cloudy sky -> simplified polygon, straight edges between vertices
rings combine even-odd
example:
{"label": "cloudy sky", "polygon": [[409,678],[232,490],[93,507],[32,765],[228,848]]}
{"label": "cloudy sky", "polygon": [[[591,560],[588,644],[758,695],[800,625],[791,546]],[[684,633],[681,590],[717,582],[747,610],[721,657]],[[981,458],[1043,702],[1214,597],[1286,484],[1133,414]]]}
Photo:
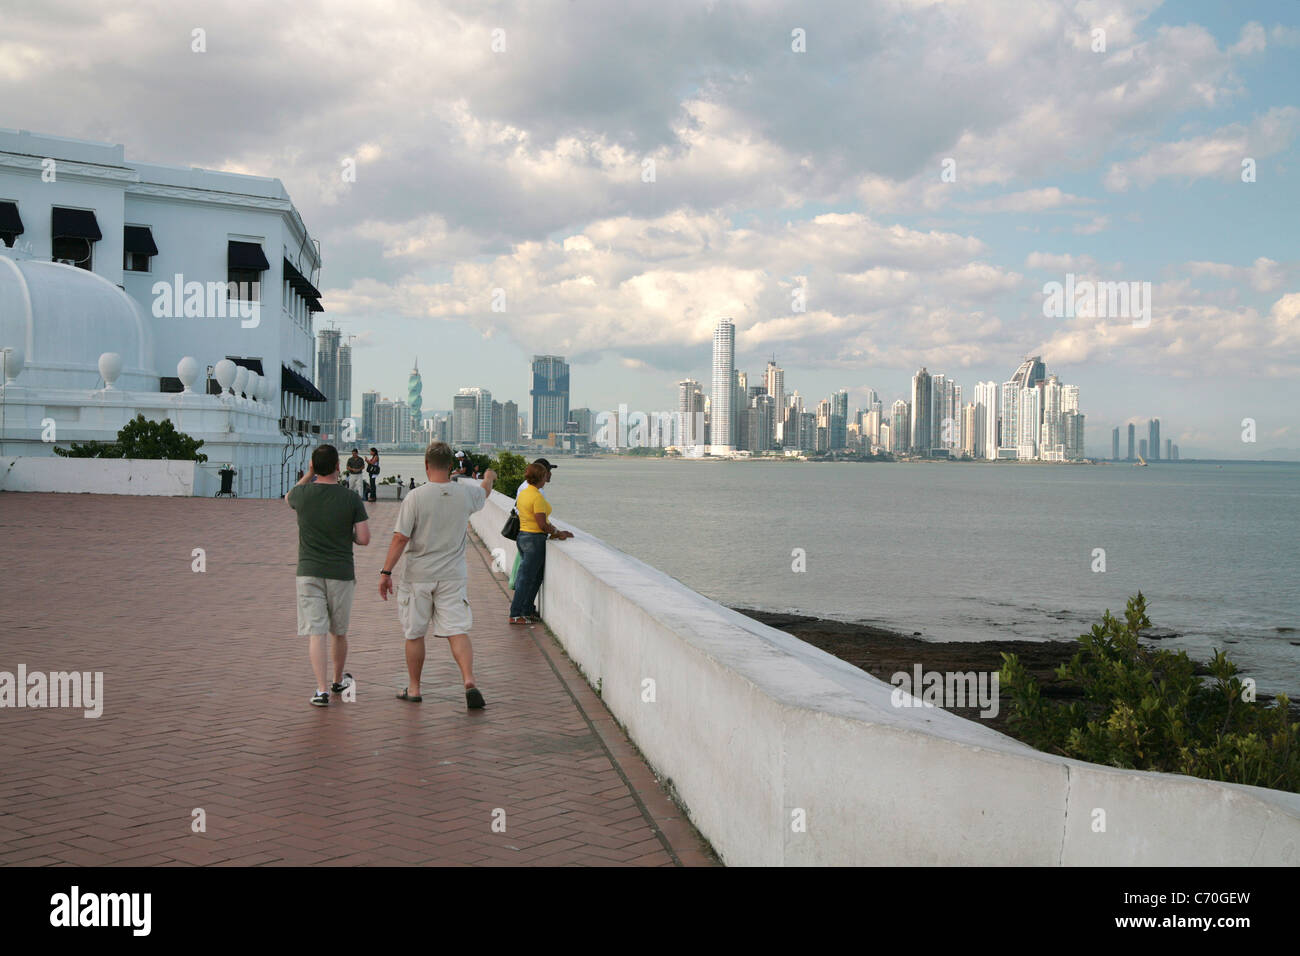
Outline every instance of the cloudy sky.
{"label": "cloudy sky", "polygon": [[[1184,453],[1248,458],[1271,448],[1300,449],[1300,187],[1300,3],[1086,0],[692,3],[576,0],[458,3],[314,0],[282,3],[138,1],[128,5],[0,0],[0,125],[126,144],[128,158],[278,176],[323,250],[326,318],[357,337],[354,386],[400,395],[415,354],[425,378],[425,408],[446,408],[456,387],[479,384],[526,407],[531,353],[559,353],[571,358],[574,406],[671,409],[679,378],[708,379],[711,330],[722,315],[737,322],[737,366],[758,376],[772,354],[810,404],[843,386],[856,404],[871,386],[887,401],[903,396],[918,365],[957,378],[970,401],[976,380],[1005,380],[1025,354],[1042,354],[1050,372],[1080,386],[1091,454],[1108,454],[1111,426],[1157,415]],[[1151,283],[1151,319],[1044,315],[1044,283],[1077,280]],[[1258,445],[1241,444],[1242,418],[1258,420]],[[192,51],[194,30],[204,30],[206,52]]]}

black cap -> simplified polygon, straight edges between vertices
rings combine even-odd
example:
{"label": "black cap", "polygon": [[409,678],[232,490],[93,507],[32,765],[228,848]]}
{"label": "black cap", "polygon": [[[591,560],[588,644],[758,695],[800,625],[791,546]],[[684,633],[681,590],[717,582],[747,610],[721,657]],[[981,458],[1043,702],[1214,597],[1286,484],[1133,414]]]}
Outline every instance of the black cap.
{"label": "black cap", "polygon": [[546,458],[539,458],[532,463],[539,464],[545,467],[549,471],[559,466],[551,464]]}

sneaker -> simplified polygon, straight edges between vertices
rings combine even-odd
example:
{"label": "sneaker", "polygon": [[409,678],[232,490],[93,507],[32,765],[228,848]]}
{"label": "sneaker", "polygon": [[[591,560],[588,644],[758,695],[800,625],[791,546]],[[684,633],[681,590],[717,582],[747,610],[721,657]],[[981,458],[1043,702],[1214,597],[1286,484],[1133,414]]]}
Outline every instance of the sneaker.
{"label": "sneaker", "polygon": [[310,702],[313,706],[324,707],[329,705],[329,693],[327,692],[317,691],[310,700]]}
{"label": "sneaker", "polygon": [[466,695],[467,709],[483,709],[485,706],[485,701],[483,696],[477,687],[466,688]]}
{"label": "sneaker", "polygon": [[342,693],[345,689],[353,684],[354,680],[353,675],[349,672],[345,672],[341,682],[332,683],[330,687],[330,692],[337,694]]}

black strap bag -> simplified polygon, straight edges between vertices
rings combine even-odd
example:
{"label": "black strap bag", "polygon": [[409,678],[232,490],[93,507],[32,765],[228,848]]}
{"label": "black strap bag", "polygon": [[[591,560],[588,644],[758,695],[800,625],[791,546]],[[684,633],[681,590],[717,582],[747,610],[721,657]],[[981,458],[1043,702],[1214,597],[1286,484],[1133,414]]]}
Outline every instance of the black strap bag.
{"label": "black strap bag", "polygon": [[502,529],[501,533],[503,537],[509,540],[517,540],[520,530],[520,522],[518,514],[513,508],[511,513]]}

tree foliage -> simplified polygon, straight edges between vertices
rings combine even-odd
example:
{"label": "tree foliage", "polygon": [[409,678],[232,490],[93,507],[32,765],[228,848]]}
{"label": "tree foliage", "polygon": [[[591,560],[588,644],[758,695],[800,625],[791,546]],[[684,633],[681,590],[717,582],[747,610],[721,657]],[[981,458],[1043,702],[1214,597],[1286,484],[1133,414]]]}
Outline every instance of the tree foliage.
{"label": "tree foliage", "polygon": [[175,429],[170,419],[159,422],[147,420],[141,413],[120,429],[115,442],[103,442],[71,443],[70,449],[54,448],[55,455],[73,458],[116,458],[158,460],[187,460],[207,462],[207,456],[197,450],[205,443]]}
{"label": "tree foliage", "polygon": [[1082,698],[1067,702],[1044,698],[1036,679],[1025,670],[1015,654],[1004,654],[1000,679],[1003,696],[1010,704],[1009,721],[1013,734],[1041,750],[1122,768],[1180,773],[1204,778],[1300,792],[1300,726],[1292,718],[1288,697],[1280,694],[1271,706],[1255,701],[1253,690],[1236,676],[1238,668],[1219,650],[1208,664],[1208,679],[1202,679],[1188,654],[1142,646],[1139,632],[1151,626],[1142,593],[1129,599],[1122,622],[1107,611],[1101,622],[1079,638],[1080,649],[1056,674],[1082,691]]}

